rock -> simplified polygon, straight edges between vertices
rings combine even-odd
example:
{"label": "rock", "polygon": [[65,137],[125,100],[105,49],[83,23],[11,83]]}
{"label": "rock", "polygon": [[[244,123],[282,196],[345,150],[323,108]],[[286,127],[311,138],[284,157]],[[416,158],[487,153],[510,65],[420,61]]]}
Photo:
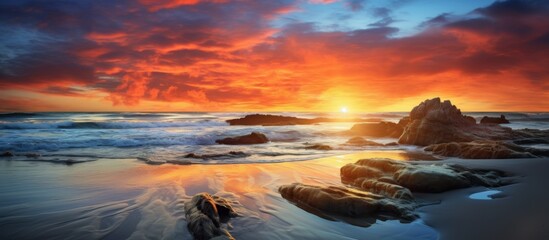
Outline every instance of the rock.
{"label": "rock", "polygon": [[230,233],[221,227],[221,223],[227,223],[229,219],[237,216],[237,214],[227,200],[216,196],[212,196],[207,193],[201,193],[192,197],[191,200],[184,204],[187,227],[195,240],[218,239],[234,239],[230,234]]}
{"label": "rock", "polygon": [[372,141],[367,140],[361,137],[353,137],[346,142],[345,145],[358,146],[383,146],[383,144]]}
{"label": "rock", "polygon": [[378,121],[378,119],[368,119],[346,118],[315,118],[311,119],[277,115],[261,114],[253,114],[251,115],[247,115],[243,118],[226,120],[230,125],[255,125],[272,126],[295,125],[304,125],[315,124],[325,122],[357,122],[374,121]]}
{"label": "rock", "polygon": [[294,183],[289,185],[284,185],[279,188],[282,197],[294,203],[298,206],[307,209],[313,208],[325,214],[364,218],[369,217],[379,218],[383,215],[390,217],[408,221],[414,220],[417,216],[413,214],[414,203],[390,199],[383,196],[371,193],[359,191],[343,187],[331,186],[324,187],[301,184],[302,183]]}
{"label": "rock", "polygon": [[[422,192],[435,193],[478,185],[489,187],[501,186],[507,183],[503,180],[504,174],[498,171],[480,170],[472,170],[457,165],[439,164],[415,164],[387,159],[363,159],[354,163],[348,164],[342,167],[340,171],[342,182],[366,191],[380,194],[388,197],[409,199],[411,196],[404,188],[408,189],[411,192]],[[383,182],[383,184],[378,184],[375,182]]]}
{"label": "rock", "polygon": [[332,150],[334,149],[330,146],[322,144],[315,144],[305,147],[305,149],[314,150]]}
{"label": "rock", "polygon": [[396,146],[400,145],[396,142],[391,142],[384,144],[384,146]]}
{"label": "rock", "polygon": [[0,157],[11,157],[16,156],[11,152],[7,151],[1,154],[0,153]]}
{"label": "rock", "polygon": [[441,102],[439,97],[422,102],[411,111],[409,116],[410,120],[399,139],[399,143],[426,146],[432,144],[454,142],[467,142],[486,139],[497,140],[511,139],[515,135],[520,133],[515,133],[512,129],[503,127],[496,125],[477,125],[473,118],[462,115],[461,111],[449,101]]}
{"label": "rock", "polygon": [[410,117],[408,116],[401,118],[398,123],[398,125],[402,127],[403,129],[410,121]]}
{"label": "rock", "polygon": [[28,158],[37,158],[41,157],[41,155],[36,153],[30,153],[23,155]]}
{"label": "rock", "polygon": [[377,123],[365,123],[355,124],[349,131],[350,134],[361,136],[382,137],[389,137],[398,138],[402,134],[403,128],[401,125],[395,123],[389,122],[381,122]]}
{"label": "rock", "polygon": [[220,144],[235,145],[259,144],[267,143],[269,140],[264,134],[256,132],[252,132],[251,134],[247,135],[240,136],[234,137],[230,137],[222,139],[216,140],[216,143]]}
{"label": "rock", "polygon": [[208,159],[225,159],[236,158],[247,157],[251,155],[245,153],[241,151],[230,151],[230,152],[222,154],[203,154],[201,155],[193,153],[186,154],[183,158],[191,158],[207,160]]}
{"label": "rock", "polygon": [[466,142],[459,142],[443,143],[430,145],[423,150],[430,151],[438,155],[450,157],[458,157],[468,159],[495,159],[518,158],[532,158],[536,156],[529,152],[528,149],[514,144],[501,142],[502,141],[476,140],[478,141]]}
{"label": "rock", "polygon": [[511,123],[504,117],[506,116],[502,115],[499,118],[495,117],[491,117],[485,116],[481,119],[480,123],[483,124],[504,124]]}
{"label": "rock", "polygon": [[[355,218],[398,219],[402,221],[411,221],[417,217],[413,212],[416,206],[412,192],[436,193],[461,188],[477,186],[495,187],[510,183],[503,172],[488,170],[473,170],[458,165],[438,164],[416,164],[388,159],[362,159],[355,163],[347,164],[340,169],[341,182],[353,188],[338,186],[315,186],[296,183],[280,186],[279,191],[283,197],[303,209],[322,217],[333,217],[342,216]],[[349,221],[345,217],[343,221]]]}

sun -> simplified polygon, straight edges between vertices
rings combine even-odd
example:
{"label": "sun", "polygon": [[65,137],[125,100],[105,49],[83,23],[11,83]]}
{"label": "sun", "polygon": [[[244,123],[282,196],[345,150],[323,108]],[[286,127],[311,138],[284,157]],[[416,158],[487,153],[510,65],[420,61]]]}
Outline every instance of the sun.
{"label": "sun", "polygon": [[348,112],[348,108],[344,106],[340,108],[340,112],[343,113],[347,113]]}

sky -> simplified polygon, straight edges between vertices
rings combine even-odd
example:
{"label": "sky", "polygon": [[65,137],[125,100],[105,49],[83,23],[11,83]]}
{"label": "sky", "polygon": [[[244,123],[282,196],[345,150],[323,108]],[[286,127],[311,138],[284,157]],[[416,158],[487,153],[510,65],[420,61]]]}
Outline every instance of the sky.
{"label": "sky", "polygon": [[290,0],[241,1],[223,0],[57,0],[2,0],[0,4],[0,112],[46,111],[336,111],[344,107],[353,112],[408,111],[423,100],[435,97],[450,100],[464,111],[549,111],[549,1],[519,0],[496,1],[482,0],[441,1],[435,0]]}

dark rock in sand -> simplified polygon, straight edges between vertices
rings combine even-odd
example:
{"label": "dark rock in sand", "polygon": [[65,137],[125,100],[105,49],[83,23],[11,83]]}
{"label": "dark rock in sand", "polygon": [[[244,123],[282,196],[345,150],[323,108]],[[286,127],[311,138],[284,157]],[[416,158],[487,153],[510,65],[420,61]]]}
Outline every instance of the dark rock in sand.
{"label": "dark rock in sand", "polygon": [[196,240],[217,239],[234,239],[227,230],[222,228],[221,223],[227,223],[229,219],[237,216],[237,214],[227,200],[216,196],[212,196],[207,193],[201,193],[194,196],[184,205],[187,224],[188,229]]}
{"label": "dark rock in sand", "polygon": [[251,134],[247,135],[240,136],[234,137],[230,137],[222,139],[216,140],[216,143],[220,144],[235,145],[261,144],[266,143],[270,140],[264,135],[264,134],[256,132],[252,132]]}
{"label": "dark rock in sand", "polygon": [[[415,164],[387,159],[363,159],[354,163],[343,166],[340,171],[342,182],[354,186],[363,190],[381,194],[389,197],[409,199],[410,195],[403,188],[409,189],[412,192],[421,192],[436,193],[461,188],[469,187],[478,185],[482,186],[491,187],[500,186],[507,183],[503,180],[504,174],[498,171],[484,170],[474,170],[465,168],[458,165],[438,164]],[[387,184],[374,184],[377,182],[382,182]]]}
{"label": "dark rock in sand", "polygon": [[295,125],[304,125],[315,124],[325,122],[356,122],[375,121],[379,121],[379,119],[372,119],[340,118],[315,118],[311,119],[286,116],[277,115],[261,114],[254,114],[250,115],[246,115],[244,118],[225,120],[231,125],[255,125],[272,126]]}
{"label": "dark rock in sand", "polygon": [[481,119],[480,123],[483,124],[504,124],[511,123],[504,117],[506,116],[502,115],[499,118],[495,117],[490,117],[486,116]]}
{"label": "dark rock in sand", "polygon": [[330,186],[324,187],[301,184],[302,183],[294,183],[289,185],[284,185],[279,188],[282,197],[294,203],[298,206],[307,209],[312,208],[328,215],[332,214],[350,217],[359,217],[363,218],[370,217],[376,218],[381,216],[401,219],[410,221],[416,218],[413,212],[414,204],[410,202],[406,202],[388,198],[377,194],[359,191],[344,187]]}
{"label": "dark rock in sand", "polygon": [[390,122],[381,122],[377,123],[365,123],[355,124],[349,131],[350,134],[361,136],[382,137],[390,137],[397,138],[401,135],[403,131],[403,127],[398,124]]}
{"label": "dark rock in sand", "polygon": [[322,144],[315,144],[305,147],[305,149],[314,150],[332,150],[334,149],[330,146]]}
{"label": "dark rock in sand", "polygon": [[424,151],[430,151],[435,154],[450,157],[458,157],[468,159],[495,159],[518,158],[532,158],[536,156],[527,151],[530,149],[513,144],[499,141],[479,140],[480,141],[464,142],[455,143],[457,142],[435,144],[427,146]]}
{"label": "dark rock in sand", "polygon": [[385,146],[396,146],[400,145],[396,142],[391,142],[389,143],[383,145]]}
{"label": "dark rock in sand", "polygon": [[345,145],[358,146],[384,146],[383,144],[368,140],[365,139],[361,137],[353,137],[346,142]]}
{"label": "dark rock in sand", "polygon": [[16,156],[11,152],[7,151],[1,154],[0,153],[0,157],[11,157]]}

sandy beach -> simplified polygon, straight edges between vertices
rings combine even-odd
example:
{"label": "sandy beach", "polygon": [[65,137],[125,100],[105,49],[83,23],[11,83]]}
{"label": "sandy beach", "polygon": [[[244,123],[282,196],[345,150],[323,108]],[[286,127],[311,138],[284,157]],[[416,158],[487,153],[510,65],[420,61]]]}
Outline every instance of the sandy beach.
{"label": "sandy beach", "polygon": [[[476,200],[468,198],[470,194],[486,190],[481,187],[463,189],[437,194],[414,194],[419,202],[429,202],[428,206],[417,208],[421,218],[411,223],[401,223],[396,220],[378,221],[367,227],[367,221],[334,219],[312,211],[305,211],[282,198],[277,190],[280,185],[296,182],[317,185],[340,185],[339,167],[363,158],[385,157],[405,161],[411,161],[423,158],[420,154],[408,154],[403,151],[380,151],[359,153],[297,162],[255,164],[185,165],[169,165],[153,166],[134,159],[103,160],[70,166],[55,164],[18,161],[1,161],[0,188],[4,190],[0,195],[0,223],[2,239],[90,239],[193,239],[187,229],[183,204],[195,194],[205,192],[226,198],[231,202],[240,216],[229,221],[228,231],[237,239],[479,239],[546,239],[549,233],[547,226],[549,208],[544,204],[548,193],[543,190],[548,177],[543,171],[549,167],[549,159],[479,160],[442,160],[471,167],[500,169],[517,176],[517,183],[496,189],[502,191],[502,197],[491,200]],[[424,161],[427,165],[433,161]]]}

